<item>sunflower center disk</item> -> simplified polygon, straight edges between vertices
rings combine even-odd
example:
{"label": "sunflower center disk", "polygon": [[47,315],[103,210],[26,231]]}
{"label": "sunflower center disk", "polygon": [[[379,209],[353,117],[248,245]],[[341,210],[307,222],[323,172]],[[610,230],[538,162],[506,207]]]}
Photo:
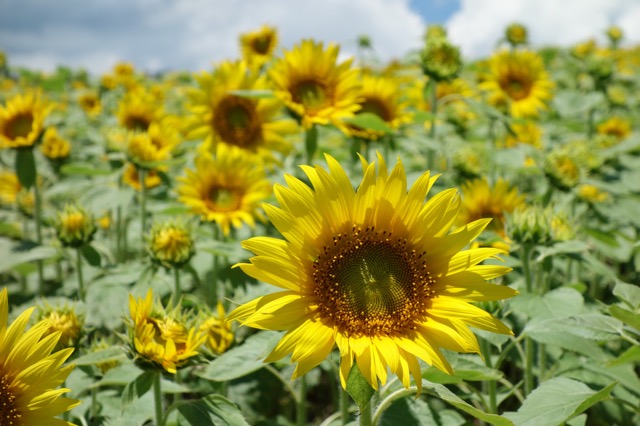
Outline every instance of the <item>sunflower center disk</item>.
{"label": "sunflower center disk", "polygon": [[531,82],[523,76],[509,76],[501,85],[506,92],[508,93],[509,97],[517,101],[528,97],[531,89]]}
{"label": "sunflower center disk", "polygon": [[130,130],[147,131],[151,123],[150,118],[143,114],[130,113],[126,118],[124,123],[126,128]]}
{"label": "sunflower center disk", "polygon": [[323,255],[319,256],[314,264],[315,294],[318,298],[319,311],[324,318],[330,318],[342,333],[355,337],[364,336],[385,336],[414,327],[414,322],[423,319],[432,292],[431,287],[434,282],[427,271],[426,262],[422,259],[425,254],[409,249],[406,239],[394,238],[387,232],[379,233],[370,228],[365,230],[355,229],[350,234],[334,236],[334,245],[325,247]]}
{"label": "sunflower center disk", "polygon": [[9,386],[9,378],[0,372],[0,424],[2,425],[21,424],[21,415],[15,404],[16,397]]}
{"label": "sunflower center disk", "polygon": [[327,95],[325,87],[319,81],[304,81],[297,84],[292,92],[294,102],[303,104],[308,110],[313,110],[321,108],[326,103]]}
{"label": "sunflower center disk", "polygon": [[33,117],[31,113],[26,113],[15,116],[9,123],[7,130],[7,136],[12,139],[15,139],[19,137],[26,137],[31,132],[32,128],[33,121]]}
{"label": "sunflower center disk", "polygon": [[361,104],[361,108],[360,113],[372,113],[376,115],[385,121],[389,121],[392,119],[392,115],[389,111],[387,106],[384,103],[377,99],[367,99]]}
{"label": "sunflower center disk", "polygon": [[245,148],[250,148],[258,144],[261,128],[255,108],[254,104],[251,100],[237,96],[227,96],[220,101],[214,112],[213,125],[214,129],[220,136],[223,141],[229,144]]}
{"label": "sunflower center disk", "polygon": [[229,211],[236,210],[239,206],[239,200],[237,195],[230,189],[217,187],[212,189],[210,195],[210,199],[208,202],[210,209],[216,211]]}
{"label": "sunflower center disk", "polygon": [[254,51],[260,54],[264,55],[268,53],[271,42],[271,37],[267,36],[261,36],[263,37],[259,37],[254,40],[253,47]]}

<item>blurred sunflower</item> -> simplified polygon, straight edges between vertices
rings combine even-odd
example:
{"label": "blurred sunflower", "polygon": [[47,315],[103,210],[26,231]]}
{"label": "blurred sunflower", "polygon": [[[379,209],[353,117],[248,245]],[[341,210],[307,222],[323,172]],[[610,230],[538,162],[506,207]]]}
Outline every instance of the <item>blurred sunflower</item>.
{"label": "blurred sunflower", "polygon": [[257,69],[273,57],[278,41],[278,37],[276,28],[265,25],[258,30],[245,33],[240,35],[240,44],[243,58],[252,69]]}
{"label": "blurred sunflower", "polygon": [[[142,187],[140,180],[140,173],[138,168],[133,163],[129,163],[126,167],[123,172],[122,178],[122,182],[128,185],[137,191],[141,191]],[[153,169],[147,171],[144,180],[146,188],[149,189],[153,188],[161,184],[162,180],[157,171]]]}
{"label": "blurred sunflower", "polygon": [[505,96],[508,101],[510,114],[515,117],[536,117],[540,111],[547,108],[546,104],[552,97],[552,90],[554,85],[545,69],[544,64],[540,56],[533,51],[519,50],[517,51],[501,51],[494,54],[488,63],[488,71],[479,85],[480,89],[488,93],[488,102],[499,108],[498,103],[502,103]]}
{"label": "blurred sunflower", "polygon": [[252,227],[255,225],[255,217],[262,218],[259,209],[261,204],[271,193],[271,187],[266,178],[264,168],[258,157],[249,155],[244,151],[235,147],[221,144],[217,147],[215,157],[207,153],[200,154],[195,161],[196,170],[186,169],[186,176],[177,178],[180,183],[177,189],[180,201],[191,208],[192,212],[200,216],[203,220],[217,223],[225,235],[229,234],[231,224],[236,228],[240,228],[243,222]]}
{"label": "blurred sunflower", "polygon": [[462,226],[472,221],[484,218],[491,218],[492,220],[487,229],[493,231],[504,238],[506,236],[505,229],[505,214],[511,213],[518,208],[524,205],[524,196],[519,194],[516,188],[514,188],[506,181],[500,178],[493,186],[490,186],[486,179],[477,179],[469,181],[462,185],[462,206],[457,223]]}
{"label": "blurred sunflower", "polygon": [[8,325],[8,302],[7,289],[3,288],[0,292],[0,425],[73,425],[55,417],[79,405],[80,401],[61,396],[71,390],[64,388],[55,389],[63,383],[74,367],[73,365],[62,366],[73,352],[72,348],[52,352],[62,334],[55,332],[47,336],[45,335],[51,323],[47,320],[39,322],[25,332],[26,327],[34,308],[28,309],[19,315],[12,324]]}
{"label": "blurred sunflower", "polygon": [[137,89],[127,93],[119,102],[117,114],[120,124],[127,129],[137,131],[146,131],[154,120],[159,120],[162,115],[162,109],[155,100],[152,94],[142,89]]}
{"label": "blurred sunflower", "polygon": [[17,176],[14,172],[10,171],[0,171],[0,205],[7,206],[12,206],[16,203],[18,195],[21,191],[22,187]]}
{"label": "blurred sunflower", "polygon": [[71,347],[75,347],[79,341],[85,316],[77,315],[73,306],[54,307],[47,305],[39,310],[39,321],[45,320],[49,322],[49,328],[44,334],[45,337],[59,331],[60,335],[56,348],[61,349]]}
{"label": "blurred sunflower", "polygon": [[597,127],[597,133],[601,135],[609,136],[614,138],[618,141],[621,141],[625,139],[630,135],[631,131],[631,124],[628,120],[618,117],[614,116],[601,123]]}
{"label": "blurred sunflower", "polygon": [[[369,75],[364,75],[362,79],[362,86],[359,103],[360,107],[359,113],[370,113],[374,114],[380,118],[392,129],[397,129],[403,124],[411,121],[411,115],[407,110],[408,103],[401,100],[401,93],[399,85],[394,79]],[[369,140],[375,140],[383,136],[383,132],[358,127],[351,124],[346,127],[350,135]]]}
{"label": "blurred sunflower", "polygon": [[95,91],[84,91],[78,98],[78,103],[83,110],[91,117],[99,115],[102,109],[100,98]]}
{"label": "blurred sunflower", "polygon": [[284,56],[275,62],[269,72],[276,88],[276,95],[282,99],[289,110],[300,119],[303,126],[308,129],[314,124],[326,125],[331,123],[339,127],[342,126],[340,120],[347,117],[351,117],[359,108],[358,99],[360,87],[357,70],[351,68],[352,59],[349,59],[339,64],[336,63],[339,52],[339,46],[330,43],[325,50],[322,42],[316,42],[312,40],[304,40],[291,50],[285,51]]}
{"label": "blurred sunflower", "polygon": [[128,134],[126,153],[129,160],[139,168],[152,169],[159,167],[156,163],[168,160],[179,139],[177,133],[170,133],[159,124],[155,122],[150,124],[149,132],[141,132],[135,131]]}
{"label": "blurred sunflower", "polygon": [[186,320],[177,309],[167,313],[162,306],[154,307],[152,290],[149,289],[144,299],[140,298],[136,300],[130,293],[129,298],[129,306],[132,323],[129,329],[131,341],[131,349],[134,355],[134,359],[143,367],[152,368],[161,368],[170,373],[176,374],[178,368],[182,367],[192,358],[199,354],[198,349],[204,342],[205,336],[193,327],[189,328],[186,324]]}
{"label": "blurred sunflower", "polygon": [[203,139],[203,147],[208,150],[215,150],[216,145],[221,142],[247,150],[269,158],[272,151],[287,153],[292,147],[285,137],[297,132],[297,126],[293,120],[280,118],[282,102],[275,98],[252,98],[233,94],[239,90],[265,90],[269,88],[266,77],[250,71],[245,62],[222,62],[213,74],[206,73],[196,76],[199,87],[190,92],[190,110],[192,114],[185,126],[189,129],[188,136],[195,139]]}
{"label": "blurred sunflower", "polygon": [[291,175],[284,176],[288,186],[275,185],[275,193],[281,207],[265,205],[267,215],[286,240],[257,236],[243,242],[243,247],[258,255],[239,267],[248,275],[285,290],[264,296],[236,308],[229,316],[229,320],[239,320],[244,326],[288,331],[264,362],[272,362],[292,353],[291,360],[298,363],[293,376],[300,377],[325,359],[337,343],[341,355],[340,376],[344,388],[354,360],[371,386],[378,390],[379,381],[384,384],[389,370],[400,378],[405,387],[409,387],[411,375],[420,390],[422,381],[418,357],[451,375],[452,368],[440,349],[479,353],[478,341],[468,326],[499,333],[512,334],[508,327],[488,313],[470,303],[508,298],[516,294],[511,288],[487,283],[487,279],[498,277],[510,271],[509,267],[477,264],[504,252],[500,249],[486,248],[463,250],[489,223],[491,219],[481,219],[448,233],[460,210],[460,199],[456,189],[441,191],[425,203],[425,197],[437,178],[424,173],[408,191],[404,167],[400,160],[389,174],[383,157],[378,153],[378,168],[362,159],[363,177],[355,193],[349,177],[333,157],[326,155],[329,171],[319,167],[302,166],[314,189]]}
{"label": "blurred sunflower", "polygon": [[5,148],[16,148],[33,146],[39,140],[44,128],[44,121],[50,109],[43,101],[39,92],[34,91],[30,91],[24,94],[18,94],[8,99],[5,105],[0,107],[0,149]]}
{"label": "blurred sunflower", "polygon": [[[436,100],[440,107],[445,109],[448,118],[451,118],[451,112],[455,112],[459,122],[467,122],[474,119],[476,115],[466,101],[466,99],[474,98],[477,94],[465,79],[461,78],[456,78],[451,80],[444,80],[437,83],[436,90]],[[407,96],[411,105],[418,110],[431,113],[432,109],[431,104],[431,96],[425,99],[425,90],[429,84],[427,79],[418,79],[409,85],[406,91]],[[431,124],[431,120],[426,120],[423,125],[428,129]]]}
{"label": "blurred sunflower", "polygon": [[580,184],[577,189],[577,194],[579,198],[587,202],[592,204],[599,203],[607,201],[610,197],[609,193],[602,190],[596,186],[591,184]]}
{"label": "blurred sunflower", "polygon": [[51,160],[63,160],[69,156],[71,149],[71,144],[59,135],[55,127],[48,127],[44,134],[42,143],[40,148],[44,156]]}
{"label": "blurred sunflower", "polygon": [[530,145],[536,148],[542,148],[542,127],[532,120],[527,120],[522,122],[518,122],[511,125],[512,133],[507,133],[503,144],[507,147],[514,147],[520,144]]}

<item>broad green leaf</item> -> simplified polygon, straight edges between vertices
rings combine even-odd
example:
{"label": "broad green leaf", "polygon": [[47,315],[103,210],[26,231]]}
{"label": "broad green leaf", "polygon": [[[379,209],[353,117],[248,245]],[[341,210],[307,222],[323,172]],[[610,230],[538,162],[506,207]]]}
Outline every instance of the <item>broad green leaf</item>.
{"label": "broad green leaf", "polygon": [[617,282],[613,290],[613,294],[617,297],[622,301],[628,304],[631,308],[635,309],[640,308],[640,286],[621,282]]}
{"label": "broad green leaf", "polygon": [[618,319],[628,325],[640,331],[640,315],[615,305],[609,307],[609,311],[613,317]]}
{"label": "broad green leaf", "polygon": [[193,426],[249,426],[238,406],[228,399],[220,395],[212,395],[201,399],[180,404],[177,409],[180,415],[187,423]]}
{"label": "broad green leaf", "polygon": [[224,353],[212,361],[199,376],[214,381],[227,381],[242,377],[255,371],[265,366],[263,361],[281,337],[281,333],[264,331],[258,333],[249,337],[240,345]]}
{"label": "broad green leaf", "polygon": [[393,426],[397,425],[410,426],[435,426],[439,425],[438,421],[426,402],[420,399],[406,398],[395,400],[384,412],[378,422],[378,426]]}
{"label": "broad green leaf", "polygon": [[345,122],[363,129],[372,130],[387,133],[392,133],[395,131],[390,127],[389,127],[385,121],[381,119],[378,115],[371,113],[366,112],[357,114],[353,117],[345,118],[344,120]]}
{"label": "broad green leaf", "polygon": [[81,248],[80,246],[81,253],[84,258],[91,266],[98,267],[101,265],[101,257],[97,250],[89,244],[84,244]]}
{"label": "broad green leaf", "polygon": [[580,313],[583,309],[584,302],[583,297],[577,290],[569,287],[562,287],[550,291],[543,296],[526,293],[522,293],[510,300],[508,302],[513,311],[519,314],[525,314],[531,318],[541,318],[564,317]]}
{"label": "broad green leaf", "polygon": [[425,379],[435,383],[448,384],[460,383],[464,381],[495,381],[501,379],[503,376],[502,372],[489,368],[483,364],[474,360],[470,357],[462,355],[458,357],[452,364],[454,371],[454,375],[449,375],[434,367],[430,367],[423,371],[422,377]]}
{"label": "broad green leaf", "polygon": [[108,175],[114,172],[112,169],[96,167],[96,165],[91,163],[85,163],[77,162],[75,163],[69,163],[64,165],[60,168],[60,172],[65,175],[74,176],[74,175],[89,176],[97,176]]}
{"label": "broad green leaf", "polygon": [[627,363],[635,363],[640,361],[640,346],[632,346],[621,355],[617,358],[613,360],[608,363],[609,366],[614,366],[621,365]]}
{"label": "broad green leaf", "polygon": [[562,324],[558,329],[583,337],[594,340],[601,341],[609,340],[618,338],[622,331],[623,325],[618,319],[608,316],[596,313],[591,313],[572,316],[566,318],[562,320]]}
{"label": "broad green leaf", "polygon": [[35,160],[32,147],[25,148],[19,148],[15,150],[15,170],[20,183],[24,188],[29,189],[33,186],[36,180],[37,172]]}
{"label": "broad green leaf", "polygon": [[13,247],[1,243],[0,248],[2,251],[2,256],[0,256],[0,272],[8,271],[21,264],[38,260],[44,260],[53,257],[58,253],[53,247],[36,246],[27,250],[21,251],[15,251],[15,246]]}
{"label": "broad green leaf", "polygon": [[593,405],[607,398],[617,383],[612,383],[599,391],[594,391],[582,382],[562,377],[557,377],[544,382],[529,395],[517,412],[507,412],[503,414],[519,426],[560,425],[583,412]]}
{"label": "broad green leaf", "polygon": [[559,242],[549,247],[544,247],[539,249],[539,254],[535,260],[539,262],[543,260],[548,257],[563,254],[575,254],[584,252],[589,248],[586,242],[575,240],[568,240]]}
{"label": "broad green leaf", "polygon": [[122,360],[127,358],[122,348],[118,347],[110,347],[105,349],[87,354],[73,360],[73,364],[77,366],[88,365],[96,365],[96,364]]}
{"label": "broad green leaf", "polygon": [[561,318],[553,318],[546,320],[540,318],[536,318],[528,322],[523,332],[533,339],[541,343],[557,346],[564,349],[580,353],[589,356],[594,359],[605,361],[608,357],[601,347],[597,344],[595,340],[576,335],[574,330],[569,330],[564,324],[565,319]]}
{"label": "broad green leaf", "polygon": [[354,363],[347,379],[346,391],[352,398],[359,407],[363,407],[368,404],[375,392],[375,391],[367,381],[356,364]]}
{"label": "broad green leaf", "polygon": [[145,371],[134,379],[134,380],[128,383],[125,387],[122,394],[122,404],[124,408],[134,400],[138,399],[146,393],[151,387],[158,374],[160,373],[152,371]]}

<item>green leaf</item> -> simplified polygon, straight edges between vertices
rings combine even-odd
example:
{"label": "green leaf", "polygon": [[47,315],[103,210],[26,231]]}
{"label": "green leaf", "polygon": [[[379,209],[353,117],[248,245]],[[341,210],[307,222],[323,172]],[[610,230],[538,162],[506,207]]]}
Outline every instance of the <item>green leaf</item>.
{"label": "green leaf", "polygon": [[352,398],[359,407],[364,407],[368,404],[375,392],[375,391],[362,374],[356,363],[354,363],[347,379],[346,391]]}
{"label": "green leaf", "polygon": [[503,373],[497,370],[492,369],[479,362],[480,357],[474,357],[479,360],[477,361],[470,356],[461,355],[456,358],[455,362],[451,362],[454,371],[454,375],[449,375],[434,367],[430,367],[425,370],[422,375],[423,378],[432,382],[443,384],[449,384],[460,383],[464,381],[495,381],[499,380],[503,377]]}
{"label": "green leaf", "polygon": [[640,331],[640,315],[627,310],[616,305],[614,305],[609,307],[609,311],[613,317],[614,317],[628,325]]}
{"label": "green leaf", "polygon": [[160,373],[152,371],[145,371],[134,379],[134,380],[128,383],[125,387],[122,394],[122,404],[124,408],[134,400],[138,399],[146,393],[151,387],[156,377]]}
{"label": "green leaf", "polygon": [[537,426],[542,424],[555,425],[561,424],[580,414],[593,405],[607,398],[618,382],[614,382],[597,392],[581,382],[563,377],[557,377],[544,382],[529,395],[517,412],[507,412],[503,414],[519,426]]}
{"label": "green leaf", "polygon": [[460,398],[443,385],[423,381],[423,386],[429,394],[436,396],[446,402],[461,410],[477,419],[482,420],[490,424],[500,426],[514,426],[511,420],[496,414],[489,414],[472,406]]}
{"label": "green leaf", "polygon": [[550,256],[555,256],[561,254],[574,254],[586,252],[588,248],[588,244],[582,241],[574,240],[568,240],[559,242],[550,247],[544,247],[539,249],[539,254],[535,261],[539,262]]}
{"label": "green leaf", "polygon": [[307,153],[307,157],[309,160],[312,159],[317,149],[318,137],[318,129],[316,125],[312,125],[309,129],[306,130],[305,135],[305,148]]}
{"label": "green leaf", "polygon": [[16,251],[14,247],[8,247],[4,244],[0,244],[0,252],[4,253],[0,257],[0,272],[8,271],[21,264],[34,261],[47,259],[55,256],[57,252],[54,248],[50,247],[36,246],[28,250],[20,251]]}
{"label": "green leaf", "polygon": [[556,317],[564,317],[572,315],[579,314],[583,309],[584,302],[583,297],[577,290],[569,287],[562,287],[550,291],[543,296],[527,293],[522,293],[512,299],[508,302],[511,308],[516,312],[524,314],[531,318],[535,318],[539,317],[545,319]]}
{"label": "green leaf", "polygon": [[105,349],[87,354],[78,358],[73,360],[73,362],[76,366],[91,365],[102,363],[122,360],[126,358],[126,356],[121,347],[110,347]]}
{"label": "green leaf", "polygon": [[640,287],[636,285],[621,282],[617,282],[613,290],[613,294],[617,297],[622,301],[628,304],[632,308],[637,310],[640,306]]}
{"label": "green leaf", "polygon": [[37,172],[35,160],[32,147],[20,148],[15,150],[15,167],[16,173],[21,185],[27,189],[30,189],[34,184],[36,180]]}
{"label": "green leaf", "polygon": [[81,248],[80,246],[81,253],[84,258],[90,265],[95,267],[99,267],[101,263],[101,257],[97,250],[89,244],[84,244]]}
{"label": "green leaf", "polygon": [[[439,410],[436,412],[432,411],[427,403],[421,399],[403,398],[393,402],[391,406],[382,414],[378,423],[379,426],[393,426],[397,425],[410,426],[435,426],[441,424],[438,420],[442,417],[443,411],[452,411],[450,410]],[[463,421],[457,424],[464,424],[464,419],[459,418]],[[456,416],[460,417],[460,415],[454,412]],[[444,413],[446,416],[448,413]]]}
{"label": "green leaf", "polygon": [[220,395],[212,395],[199,400],[187,402],[178,406],[177,409],[182,418],[189,424],[193,426],[248,426],[248,423],[242,414],[238,406],[226,398]]}
{"label": "green leaf", "polygon": [[208,380],[217,381],[226,381],[239,378],[260,369],[265,365],[263,361],[281,337],[281,333],[262,331],[247,338],[244,343],[222,354],[211,362],[199,376]]}
{"label": "green leaf", "polygon": [[90,163],[86,163],[77,162],[65,164],[60,168],[60,172],[65,175],[72,176],[80,175],[81,176],[95,176],[108,175],[114,172],[110,169],[106,168],[100,168],[95,166],[97,165]]}
{"label": "green leaf", "polygon": [[273,98],[274,96],[273,92],[269,90],[234,90],[229,92],[232,94],[241,97],[253,98],[260,99]]}
{"label": "green leaf", "polygon": [[565,325],[565,318],[552,318],[547,320],[540,318],[536,318],[528,322],[523,332],[538,342],[557,346],[561,348],[583,354],[589,356],[594,359],[605,361],[608,357],[601,347],[593,340],[585,337],[576,335],[576,332]]}
{"label": "green leaf", "polygon": [[628,363],[634,363],[640,361],[640,346],[632,346],[621,355],[617,358],[613,360],[608,363],[609,366],[614,366],[623,364]]}
{"label": "green leaf", "polygon": [[372,113],[365,112],[357,114],[353,117],[345,118],[344,121],[348,123],[363,129],[372,130],[387,133],[392,133],[395,131],[388,126],[386,122],[377,115]]}

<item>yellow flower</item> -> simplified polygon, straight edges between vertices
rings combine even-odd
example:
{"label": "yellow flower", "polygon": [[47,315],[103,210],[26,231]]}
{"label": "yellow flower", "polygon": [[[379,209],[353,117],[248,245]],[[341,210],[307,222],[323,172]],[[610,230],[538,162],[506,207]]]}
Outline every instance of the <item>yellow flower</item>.
{"label": "yellow flower", "polygon": [[453,79],[460,71],[462,67],[462,61],[459,48],[453,45],[445,38],[441,37],[433,38],[427,40],[426,45],[420,54],[423,73],[429,77],[439,82]]}
{"label": "yellow flower", "polygon": [[218,223],[225,235],[229,234],[231,224],[236,228],[240,228],[243,222],[252,227],[256,224],[254,217],[262,218],[258,210],[261,204],[271,193],[270,185],[265,176],[264,168],[257,157],[247,155],[245,151],[230,146],[219,144],[214,158],[211,154],[200,154],[195,161],[196,170],[186,169],[186,176],[177,178],[181,184],[177,189],[180,201],[191,208],[192,212],[201,216],[203,220]]}
{"label": "yellow flower", "polygon": [[175,140],[153,136],[162,136],[162,132],[154,133],[150,127],[149,132],[130,132],[128,136],[127,145],[127,158],[139,168],[149,169],[158,168],[156,163],[168,160],[175,145]]}
{"label": "yellow flower", "polygon": [[56,233],[58,238],[64,246],[68,246],[76,248],[91,241],[96,231],[93,216],[82,209],[82,208],[68,203],[62,211],[58,212],[55,224]]}
{"label": "yellow flower", "polygon": [[35,198],[33,190],[27,190],[23,188],[18,192],[16,200],[17,205],[20,212],[27,217],[32,218],[33,216],[35,205]]}
{"label": "yellow flower", "polygon": [[[141,191],[142,187],[140,183],[140,174],[138,169],[133,163],[129,163],[123,172],[122,181],[137,191]],[[144,180],[145,182],[145,187],[149,189],[153,188],[161,184],[162,180],[157,171],[152,169],[146,172]]]}
{"label": "yellow flower", "polygon": [[80,106],[89,116],[94,117],[100,114],[101,110],[101,105],[100,98],[95,91],[86,91],[81,94],[78,98],[78,103]]}
{"label": "yellow flower", "polygon": [[175,222],[168,222],[155,224],[151,229],[148,241],[148,250],[153,260],[168,268],[175,268],[183,265],[190,260],[194,253],[194,243],[190,233],[186,226],[180,224]]}
{"label": "yellow flower", "polygon": [[119,103],[117,114],[120,124],[124,127],[130,130],[142,131],[146,131],[154,120],[159,120],[162,115],[162,108],[157,103],[150,93],[142,89],[138,89],[127,93]]}
{"label": "yellow flower", "polygon": [[14,172],[8,171],[0,171],[0,205],[7,206],[12,206],[16,203],[18,195],[21,191],[22,187],[17,176]]}
{"label": "yellow flower", "polygon": [[255,70],[271,59],[278,43],[278,39],[277,30],[273,27],[265,25],[258,30],[246,33],[240,35],[240,43],[243,59]]}
{"label": "yellow flower", "polygon": [[405,170],[400,160],[389,173],[382,155],[378,154],[377,168],[362,158],[363,178],[354,193],[352,182],[334,157],[326,155],[329,171],[319,167],[302,166],[314,189],[291,175],[284,176],[288,187],[276,185],[275,193],[281,207],[265,205],[266,214],[285,238],[255,237],[243,242],[243,246],[257,255],[239,267],[247,274],[283,290],[259,298],[235,309],[228,320],[239,320],[243,325],[263,329],[287,330],[286,334],[265,361],[272,362],[290,354],[292,362],[297,362],[294,378],[304,374],[325,359],[337,344],[341,355],[340,375],[343,388],[355,360],[362,374],[375,389],[386,382],[388,371],[398,376],[406,388],[410,386],[410,376],[414,377],[417,387],[422,387],[418,358],[450,374],[453,370],[439,348],[462,352],[480,352],[477,339],[468,326],[499,333],[512,334],[508,327],[488,313],[469,303],[509,298],[517,293],[510,288],[486,283],[485,280],[503,275],[511,269],[504,266],[478,264],[504,252],[500,249],[486,248],[462,250],[488,226],[490,219],[481,219],[448,233],[460,210],[460,199],[456,189],[442,191],[425,202],[425,197],[437,178],[423,173],[408,192]]}
{"label": "yellow flower", "polygon": [[609,194],[603,191],[594,185],[588,184],[581,184],[578,188],[578,197],[583,200],[589,203],[600,203],[609,200]]}
{"label": "yellow flower", "polygon": [[527,43],[527,28],[521,24],[517,23],[513,23],[506,27],[505,33],[505,37],[508,42],[513,46],[523,45]]}
{"label": "yellow flower", "polygon": [[312,40],[304,40],[298,45],[284,53],[284,57],[276,61],[270,70],[270,75],[276,88],[276,95],[280,97],[293,114],[299,118],[305,128],[309,128],[314,124],[342,126],[341,120],[347,117],[352,117],[359,107],[358,100],[360,86],[357,70],[351,68],[352,58],[337,65],[339,50],[337,45],[329,44],[325,50],[322,42],[317,43]]}
{"label": "yellow flower", "polygon": [[582,173],[580,168],[573,153],[567,150],[561,149],[556,149],[549,153],[545,159],[544,170],[546,175],[554,186],[561,190],[566,191],[576,186],[581,178]]}
{"label": "yellow flower", "polygon": [[0,148],[13,148],[28,147],[32,146],[36,143],[43,131],[44,125],[44,120],[50,109],[50,107],[45,106],[39,92],[31,91],[24,94],[18,94],[8,99],[5,106],[0,106]]}
{"label": "yellow flower", "polygon": [[54,352],[54,348],[61,334],[57,332],[45,337],[46,332],[50,325],[48,321],[41,321],[25,332],[26,327],[34,308],[30,308],[20,314],[12,324],[8,325],[8,302],[7,289],[3,288],[0,293],[0,425],[73,425],[55,417],[79,405],[80,401],[61,396],[70,390],[66,388],[56,388],[66,380],[74,365],[62,366],[73,351],[72,347]]}
{"label": "yellow flower", "polygon": [[[374,114],[380,118],[392,129],[398,129],[401,125],[411,121],[411,115],[406,111],[407,103],[401,100],[401,94],[399,84],[393,79],[368,75],[362,77],[362,88],[360,94],[360,108],[359,113],[370,113]],[[369,140],[376,140],[385,134],[378,131],[360,128],[354,125],[348,125],[347,128],[350,135]]]}
{"label": "yellow flower", "polygon": [[535,122],[531,120],[527,120],[523,122],[514,123],[511,127],[515,135],[510,133],[507,134],[504,142],[505,147],[513,147],[519,144],[525,144],[530,145],[536,148],[542,148],[542,144],[541,140],[542,134],[542,128]]}
{"label": "yellow flower", "polygon": [[200,331],[206,334],[206,341],[205,343],[208,349],[217,354],[222,354],[227,350],[234,340],[234,335],[231,329],[231,324],[226,321],[226,313],[221,302],[218,302],[217,307],[217,315],[211,315],[204,321],[200,327]]}
{"label": "yellow flower", "polygon": [[483,218],[491,218],[492,220],[487,229],[495,232],[503,238],[506,236],[505,231],[505,214],[513,212],[517,208],[524,204],[524,196],[518,194],[517,188],[512,188],[508,182],[500,178],[491,188],[486,179],[478,179],[465,183],[462,187],[462,207],[457,223],[463,225],[475,220]]}
{"label": "yellow flower", "polygon": [[223,143],[241,148],[268,158],[275,151],[286,154],[291,150],[291,143],[284,138],[299,131],[294,120],[280,118],[282,111],[282,102],[275,98],[252,98],[233,94],[239,90],[265,90],[269,88],[266,76],[250,71],[245,62],[222,62],[214,73],[204,73],[196,77],[199,87],[190,92],[190,109],[192,114],[186,125],[190,130],[188,134],[191,138],[204,140],[203,148],[213,151],[218,143]]}
{"label": "yellow flower", "polygon": [[205,337],[193,327],[188,328],[177,310],[167,313],[162,306],[154,309],[152,290],[149,289],[144,299],[140,298],[136,301],[133,295],[129,294],[129,306],[132,323],[130,330],[131,345],[135,356],[135,360],[140,362],[143,367],[161,368],[172,374],[176,374],[177,369],[183,366],[192,358],[198,355],[198,348],[204,343]]}
{"label": "yellow flower", "polygon": [[55,127],[50,127],[45,131],[40,148],[44,156],[52,160],[59,160],[67,158],[69,156],[71,149],[71,144],[67,140],[60,137]]}
{"label": "yellow flower", "polygon": [[71,347],[75,347],[79,340],[84,319],[83,316],[78,317],[73,307],[65,306],[59,308],[55,308],[47,306],[40,311],[39,320],[45,320],[49,322],[49,327],[44,336],[50,335],[59,331],[60,336],[56,348],[61,349]]}
{"label": "yellow flower", "polygon": [[488,93],[488,102],[499,107],[505,97],[508,101],[510,114],[515,117],[536,117],[541,110],[548,109],[546,104],[551,98],[554,85],[545,69],[541,57],[531,51],[520,50],[516,51],[501,51],[493,55],[489,62],[489,70],[478,87]]}
{"label": "yellow flower", "polygon": [[623,33],[621,28],[617,26],[613,25],[614,26],[611,26],[607,29],[606,34],[609,39],[614,46],[623,38]]}
{"label": "yellow flower", "polygon": [[611,117],[597,126],[597,133],[603,135],[614,137],[617,141],[621,141],[625,139],[630,135],[631,131],[631,124],[628,120],[618,117]]}
{"label": "yellow flower", "polygon": [[576,45],[571,49],[571,53],[576,57],[582,59],[586,58],[594,53],[596,48],[596,44],[595,40],[591,39],[584,42],[580,43]]}

